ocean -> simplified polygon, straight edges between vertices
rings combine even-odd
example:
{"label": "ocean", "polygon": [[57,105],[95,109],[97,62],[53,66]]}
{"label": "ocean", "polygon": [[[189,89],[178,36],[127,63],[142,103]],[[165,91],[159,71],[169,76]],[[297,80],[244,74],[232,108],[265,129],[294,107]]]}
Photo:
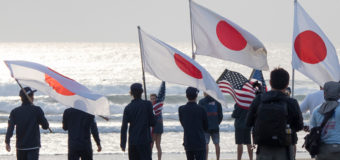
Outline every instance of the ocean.
{"label": "ocean", "polygon": [[[120,127],[124,108],[132,99],[129,93],[129,86],[135,82],[142,82],[142,74],[139,45],[138,43],[0,43],[0,60],[22,60],[36,62],[47,66],[68,77],[72,78],[95,92],[106,96],[110,102],[110,120],[106,121],[96,116],[103,148],[102,152],[95,154],[123,154],[119,147],[120,139]],[[183,130],[178,120],[178,107],[186,103],[185,94],[185,90],[187,86],[167,83],[165,103],[163,112],[164,122],[164,134],[162,140],[163,153],[183,153],[184,149],[182,145]],[[38,91],[35,95],[35,104],[42,108],[50,124],[53,133],[42,130],[42,146],[40,154],[47,155],[52,155],[67,154],[67,134],[61,127],[62,113],[67,107],[60,104]],[[10,111],[14,108],[20,105],[19,92],[19,88],[16,83],[11,77],[9,72],[5,64],[1,62],[0,69],[0,140],[4,142],[7,127],[7,122]],[[227,106],[223,106],[223,113],[224,117],[221,126],[221,154],[236,153],[236,148],[234,141],[234,133],[233,120],[230,116],[233,110],[234,102],[231,96],[227,95]],[[249,77],[251,73],[252,69],[235,63],[204,56],[196,56],[197,62],[207,69],[216,80],[225,68],[242,73],[245,77]],[[288,72],[292,73],[291,64],[291,44],[268,44],[267,47],[270,70],[279,67],[285,68]],[[318,90],[318,85],[299,73],[295,71],[295,97],[300,103],[307,94]],[[146,80],[147,94],[153,93],[157,93],[161,81],[146,73]],[[168,43],[181,51],[191,56],[191,43]],[[5,150],[4,143],[0,143],[0,155],[15,155],[15,151],[7,152]],[[263,71],[264,77],[268,84],[269,75],[269,71]],[[11,147],[15,148],[15,135],[11,140]],[[308,123],[309,115],[304,113],[305,123]],[[304,133],[299,133],[300,141],[301,145]],[[304,152],[300,145],[297,152]],[[210,146],[211,152],[214,152],[213,146]],[[201,92],[199,98],[203,97]]]}

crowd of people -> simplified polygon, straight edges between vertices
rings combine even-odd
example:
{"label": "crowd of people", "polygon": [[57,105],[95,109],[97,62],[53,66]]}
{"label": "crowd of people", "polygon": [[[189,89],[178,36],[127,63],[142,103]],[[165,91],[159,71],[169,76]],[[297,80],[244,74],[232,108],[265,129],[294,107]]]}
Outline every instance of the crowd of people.
{"label": "crowd of people", "polygon": [[[253,160],[253,151],[256,144],[256,160],[294,160],[296,155],[297,133],[303,129],[307,132],[313,128],[322,126],[321,141],[316,158],[318,160],[327,160],[340,159],[340,109],[339,105],[340,89],[340,83],[331,81],[324,84],[320,91],[308,95],[300,106],[296,99],[290,97],[289,78],[288,72],[281,68],[277,68],[270,72],[270,91],[265,92],[257,82],[253,86],[257,89],[256,96],[248,110],[235,104],[232,116],[235,120],[235,142],[237,146],[237,159],[241,160],[243,151],[243,144],[247,147],[249,159]],[[161,138],[163,131],[162,109],[165,93],[165,82],[162,82],[159,93],[150,95],[150,101],[142,100],[143,88],[142,84],[136,82],[130,86],[130,94],[134,99],[124,108],[121,130],[121,138],[120,146],[123,152],[128,144],[129,160],[152,160],[152,147],[156,144],[158,160],[162,159]],[[215,146],[216,159],[220,160],[220,141],[219,126],[223,118],[222,105],[207,94],[197,103],[198,89],[191,87],[187,87],[186,92],[187,103],[178,108],[179,121],[184,130],[183,145],[188,160],[208,160],[210,138]],[[44,129],[49,129],[49,124],[41,108],[33,104],[35,90],[25,86],[19,93],[22,101],[22,105],[12,110],[9,117],[5,142],[7,151],[11,151],[10,139],[13,135],[14,128],[16,128],[16,151],[18,160],[35,160],[39,159],[40,139],[39,124]],[[85,105],[80,102],[75,102],[74,108],[69,108],[64,111],[62,123],[64,131],[68,131],[68,160],[75,160],[91,160],[93,156],[91,141],[91,133],[96,143],[98,152],[102,150],[97,126],[94,116],[80,110]],[[304,125],[302,113],[308,110],[311,114],[310,125]]]}

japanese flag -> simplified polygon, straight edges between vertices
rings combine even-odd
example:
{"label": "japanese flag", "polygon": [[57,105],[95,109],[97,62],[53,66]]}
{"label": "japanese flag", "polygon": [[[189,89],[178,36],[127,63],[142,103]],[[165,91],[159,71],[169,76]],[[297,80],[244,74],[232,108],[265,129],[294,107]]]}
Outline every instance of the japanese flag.
{"label": "japanese flag", "polygon": [[207,71],[200,65],[195,61],[183,53],[163,42],[147,34],[143,30],[139,29],[139,33],[141,45],[142,58],[144,66],[145,71],[156,77],[161,80],[173,83],[185,85],[197,88],[204,91],[222,104],[226,104],[226,101],[215,81]]}
{"label": "japanese flag", "polygon": [[192,24],[192,28],[193,38],[196,48],[195,54],[209,56],[234,62],[248,66],[255,69],[262,70],[268,70],[269,68],[267,62],[267,52],[264,46],[258,39],[248,32],[236,24],[225,18],[199,5],[194,2],[190,1],[191,6]]}
{"label": "japanese flag", "polygon": [[295,2],[294,28],[293,39],[293,47],[292,64],[293,68],[297,70],[317,83],[318,85],[323,86],[325,82],[330,81],[340,81],[340,69],[338,59],[335,48],[322,31],[309,15],[305,11],[298,2]]}
{"label": "japanese flag", "polygon": [[92,92],[87,88],[74,80],[67,77],[55,71],[50,68],[37,63],[30,62],[26,61],[5,61],[5,63],[8,67],[11,73],[11,76],[20,82],[20,83],[38,90],[48,95],[60,103],[65,105],[71,107],[96,115],[110,115],[108,99],[102,95],[96,94]]}

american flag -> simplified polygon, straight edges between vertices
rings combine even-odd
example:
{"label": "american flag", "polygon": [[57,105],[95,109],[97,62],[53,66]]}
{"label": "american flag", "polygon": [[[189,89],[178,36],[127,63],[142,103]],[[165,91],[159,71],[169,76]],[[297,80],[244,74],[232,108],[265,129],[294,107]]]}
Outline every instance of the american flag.
{"label": "american flag", "polygon": [[153,111],[154,109],[155,116],[159,116],[162,112],[164,99],[165,99],[165,82],[163,81],[160,87],[157,97],[156,102],[153,106]]}
{"label": "american flag", "polygon": [[246,78],[241,74],[240,73],[231,71],[226,69],[218,79],[217,82],[219,87],[223,93],[228,93],[233,97],[235,101],[240,107],[245,109],[249,109],[250,105],[255,97],[255,91],[253,87],[250,83],[248,79]]}
{"label": "american flag", "polygon": [[263,93],[267,91],[267,87],[265,81],[263,77],[262,71],[260,70],[254,70],[254,71],[251,78],[253,82],[253,80],[257,81],[256,80],[261,82],[262,87],[262,91]]}

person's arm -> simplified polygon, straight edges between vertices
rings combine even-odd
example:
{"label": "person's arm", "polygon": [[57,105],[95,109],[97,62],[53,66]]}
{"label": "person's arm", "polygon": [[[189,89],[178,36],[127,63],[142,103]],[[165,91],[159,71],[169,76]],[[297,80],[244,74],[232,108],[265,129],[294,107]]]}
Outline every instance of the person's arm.
{"label": "person's arm", "polygon": [[38,108],[39,115],[38,119],[38,123],[42,126],[42,128],[46,130],[47,129],[49,128],[49,124],[44,114],[44,113],[40,107],[36,107]]}
{"label": "person's arm", "polygon": [[292,115],[294,115],[294,120],[292,124],[291,124],[292,126],[292,130],[293,128],[296,132],[302,130],[304,125],[303,122],[302,112],[301,112],[298,102],[294,99],[293,103],[294,113],[296,113]]}
{"label": "person's arm", "polygon": [[91,133],[96,143],[98,149],[96,150],[99,152],[100,152],[102,148],[100,142],[99,134],[96,121],[95,121],[94,117],[92,117],[93,119],[91,125]]}
{"label": "person's arm", "polygon": [[219,124],[222,122],[223,118],[223,112],[221,104],[217,102],[218,110],[218,120]]}
{"label": "person's arm", "polygon": [[202,107],[202,115],[203,127],[204,131],[207,131],[208,129],[208,121],[207,114],[206,110]]}
{"label": "person's arm", "polygon": [[149,111],[149,116],[150,126],[155,126],[156,124],[156,119],[154,114],[153,107],[150,101],[148,101]]}
{"label": "person's arm", "polygon": [[182,118],[181,107],[179,107],[178,110],[179,120],[183,128]]}
{"label": "person's arm", "polygon": [[317,109],[314,109],[313,114],[312,112],[312,117],[310,119],[310,128],[308,129],[312,130],[311,129],[318,126],[316,118],[317,117],[316,113],[317,114],[316,112],[318,112]]}
{"label": "person's arm", "polygon": [[250,127],[254,126],[255,122],[257,109],[261,101],[261,95],[258,95],[258,97],[257,95],[251,104],[249,110],[247,114],[246,120],[246,124],[249,128]]}
{"label": "person's arm", "polygon": [[302,103],[300,105],[300,110],[302,113],[306,113],[307,112],[309,108],[309,103],[308,105],[309,101],[310,103],[309,96],[308,94],[304,99]]}
{"label": "person's arm", "polygon": [[13,133],[15,125],[15,120],[13,115],[13,113],[14,115],[13,110],[10,114],[8,122],[8,126],[5,139],[6,147],[6,149],[9,153],[11,150],[10,143],[10,139],[13,135]]}
{"label": "person's arm", "polygon": [[63,130],[67,131],[68,129],[68,124],[67,126],[68,120],[68,113],[66,109],[63,114],[62,122],[62,126]]}
{"label": "person's arm", "polygon": [[127,133],[128,117],[128,113],[126,108],[125,107],[124,111],[122,123],[121,130],[121,139],[120,146],[123,152],[124,150],[125,152],[126,145]]}

